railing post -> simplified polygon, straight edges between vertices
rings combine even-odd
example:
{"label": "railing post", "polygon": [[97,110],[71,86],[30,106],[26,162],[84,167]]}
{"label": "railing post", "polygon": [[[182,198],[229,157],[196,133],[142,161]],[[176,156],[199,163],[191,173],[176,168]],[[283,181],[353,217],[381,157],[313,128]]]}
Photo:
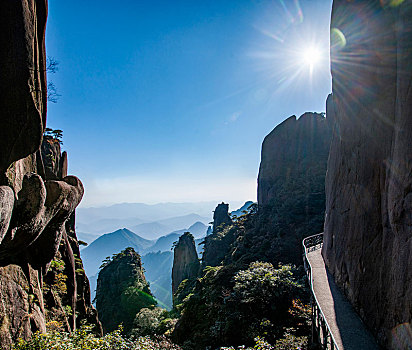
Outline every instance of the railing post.
{"label": "railing post", "polygon": [[317,338],[317,333],[318,333],[316,329],[316,303],[313,302],[313,297],[311,294],[311,318],[312,322],[311,331],[311,337],[312,343],[318,343]]}
{"label": "railing post", "polygon": [[321,326],[322,330],[323,344],[323,349],[327,350],[328,338],[328,333],[327,328],[324,320],[322,316],[322,322]]}

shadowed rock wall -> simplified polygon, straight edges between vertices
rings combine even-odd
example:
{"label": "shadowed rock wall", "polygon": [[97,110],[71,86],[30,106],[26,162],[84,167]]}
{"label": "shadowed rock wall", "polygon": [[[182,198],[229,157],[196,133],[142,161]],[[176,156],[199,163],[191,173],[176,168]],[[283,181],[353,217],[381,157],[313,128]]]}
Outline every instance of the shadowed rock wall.
{"label": "shadowed rock wall", "polygon": [[213,220],[213,232],[216,233],[222,230],[223,230],[224,226],[233,224],[232,223],[232,219],[229,215],[229,204],[226,204],[222,202],[222,203],[218,204],[214,211]]}
{"label": "shadowed rock wall", "polygon": [[[5,0],[0,3],[0,210],[0,347],[6,348],[20,337],[27,340],[36,330],[45,331],[48,321],[54,321],[54,316],[59,312],[63,329],[73,330],[80,319],[88,319],[99,328],[97,317],[91,306],[89,294],[85,290],[87,283],[81,278],[79,262],[76,267],[75,255],[78,249],[74,231],[74,210],[81,201],[84,190],[81,181],[73,176],[67,176],[67,155],[60,156],[60,144],[44,145],[59,162],[59,168],[54,168],[43,161],[40,149],[46,121],[47,93],[45,50],[44,38],[47,14],[47,0]],[[53,306],[44,297],[47,293],[45,279],[53,270],[58,278],[57,282],[52,278],[50,288],[60,287],[60,295],[54,294]],[[70,307],[72,315],[64,310],[65,305]],[[45,176],[46,167],[50,176]]]}
{"label": "shadowed rock wall", "polygon": [[0,172],[3,173],[11,163],[28,156],[38,150],[46,121],[47,97],[46,67],[45,50],[45,34],[47,14],[47,0],[5,0],[0,2],[0,63]]}
{"label": "shadowed rock wall", "polygon": [[334,0],[331,25],[331,50],[333,95],[328,97],[327,106],[328,120],[334,124],[334,133],[330,152],[326,182],[326,215],[324,244],[322,253],[329,268],[363,319],[385,347],[396,349],[412,348],[411,327],[412,311],[412,87],[412,5],[410,1],[387,2]]}
{"label": "shadowed rock wall", "polygon": [[279,191],[284,189],[289,186],[294,186],[294,180],[306,178],[308,183],[313,178],[322,178],[325,176],[326,166],[330,143],[330,129],[327,120],[320,114],[307,112],[297,119],[296,116],[291,116],[273,129],[265,138],[262,145],[261,158],[258,180],[258,202],[259,206],[263,206],[270,205],[273,200],[277,198]]}

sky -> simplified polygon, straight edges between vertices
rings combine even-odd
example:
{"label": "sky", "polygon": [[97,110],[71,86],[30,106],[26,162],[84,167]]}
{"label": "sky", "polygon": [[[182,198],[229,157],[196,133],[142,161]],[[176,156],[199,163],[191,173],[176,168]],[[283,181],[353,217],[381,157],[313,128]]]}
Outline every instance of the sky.
{"label": "sky", "polygon": [[156,203],[161,202],[239,201],[256,200],[257,180],[262,140],[275,126],[291,115],[299,116],[307,111],[324,112],[326,96],[332,91],[329,64],[329,30],[331,1],[325,0],[223,0],[164,0],[72,1],[50,0],[46,40],[47,55],[59,62],[58,71],[47,78],[54,83],[60,96],[57,102],[48,104],[48,127],[63,130],[63,149],[69,153],[69,173],[79,177],[86,188],[81,207],[98,206],[124,202]]}

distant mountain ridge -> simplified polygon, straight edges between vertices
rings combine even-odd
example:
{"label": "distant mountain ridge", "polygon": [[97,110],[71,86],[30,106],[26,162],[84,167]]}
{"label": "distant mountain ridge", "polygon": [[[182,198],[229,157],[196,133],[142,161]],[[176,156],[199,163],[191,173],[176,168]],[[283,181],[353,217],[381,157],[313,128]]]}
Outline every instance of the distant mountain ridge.
{"label": "distant mountain ridge", "polygon": [[105,234],[94,241],[88,246],[82,250],[82,256],[84,263],[84,265],[87,275],[93,275],[97,273],[102,262],[106,257],[118,252],[128,247],[132,247],[139,253],[143,251],[154,243],[154,241],[147,240],[137,235],[133,232],[125,228],[119,229],[111,233]]}
{"label": "distant mountain ridge", "polygon": [[[171,288],[172,258],[171,249],[174,242],[178,241],[180,236],[185,232],[189,232],[194,236],[197,253],[200,254],[203,250],[203,245],[199,245],[204,239],[208,230],[210,218],[191,213],[186,215],[176,217],[172,217],[150,223],[136,225],[135,229],[123,228],[105,234],[97,238],[81,251],[81,255],[87,276],[90,278],[92,300],[96,286],[97,275],[103,260],[107,257],[117,253],[128,247],[132,247],[137,252],[141,255],[144,267],[148,271],[147,278],[153,287],[152,291],[155,296],[161,305],[170,308],[172,303],[171,296]],[[138,230],[146,228],[163,230],[168,227],[178,227],[179,229],[170,230],[166,235],[164,230],[162,235],[156,239],[147,239],[143,237]],[[79,234],[81,240],[83,235],[88,238],[92,238],[94,234],[86,234]],[[242,210],[249,202],[247,202],[238,210]]]}
{"label": "distant mountain ridge", "polygon": [[114,219],[106,218],[86,223],[82,223],[76,216],[77,221],[76,226],[77,231],[82,233],[80,238],[90,243],[90,238],[94,236],[99,236],[103,233],[110,233],[121,227],[126,227],[133,232],[146,239],[155,239],[174,231],[189,227],[195,222],[199,222],[206,225],[212,220],[208,217],[193,213],[184,215],[173,217],[168,217],[157,221],[143,222],[141,219],[137,218]]}
{"label": "distant mountain ridge", "polygon": [[[81,251],[85,272],[90,279],[92,300],[94,297],[98,272],[103,260],[107,257],[119,252],[127,247],[131,247],[142,256],[144,267],[147,271],[147,279],[151,283],[154,296],[158,299],[159,304],[167,308],[171,308],[172,303],[171,290],[171,276],[173,260],[171,250],[173,244],[184,232],[192,230],[197,237],[206,236],[208,226],[200,222],[196,222],[187,229],[183,229],[170,233],[155,240],[148,240],[141,237],[127,228],[119,229],[113,232],[102,235]],[[197,245],[197,249],[201,251],[203,247]],[[203,238],[198,238],[197,243],[203,240]]]}
{"label": "distant mountain ridge", "polygon": [[[125,203],[117,204],[105,207],[100,207],[78,208],[76,212],[76,218],[78,223],[86,223],[95,222],[100,220],[109,218],[122,219],[127,219],[134,218],[143,222],[151,222],[163,220],[169,218],[183,216],[194,213],[206,217],[211,217],[212,211],[216,205],[216,201],[212,201],[208,202],[203,202],[193,203],[189,202],[185,203],[160,203],[151,205],[142,203]],[[140,222],[136,221],[136,225]]]}

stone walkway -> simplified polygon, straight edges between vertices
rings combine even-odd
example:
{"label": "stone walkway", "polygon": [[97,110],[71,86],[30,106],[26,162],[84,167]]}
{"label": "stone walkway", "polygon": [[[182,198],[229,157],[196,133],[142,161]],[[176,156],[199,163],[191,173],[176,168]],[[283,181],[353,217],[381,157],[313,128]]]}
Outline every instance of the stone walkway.
{"label": "stone walkway", "polygon": [[340,350],[359,350],[380,349],[373,337],[366,328],[346,298],[336,285],[332,276],[328,273],[321,254],[321,249],[317,249],[306,254],[311,267],[313,283],[313,290],[335,340]]}

